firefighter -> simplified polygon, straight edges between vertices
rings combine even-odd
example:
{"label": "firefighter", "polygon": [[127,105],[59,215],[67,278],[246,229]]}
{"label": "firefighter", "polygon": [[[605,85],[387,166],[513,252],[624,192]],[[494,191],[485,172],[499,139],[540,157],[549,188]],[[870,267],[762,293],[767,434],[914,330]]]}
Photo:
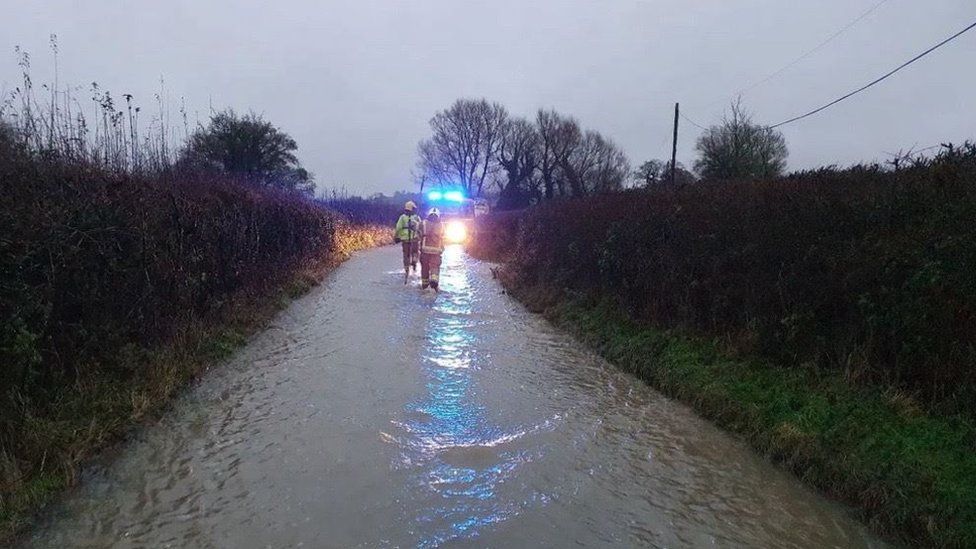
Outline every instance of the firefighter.
{"label": "firefighter", "polygon": [[420,249],[421,255],[421,282],[423,290],[429,287],[438,292],[439,278],[442,255],[444,248],[444,226],[440,219],[440,211],[436,208],[432,208],[420,227],[422,236]]}
{"label": "firefighter", "polygon": [[394,236],[394,241],[402,245],[404,273],[404,285],[408,281],[410,270],[416,272],[421,236],[420,232],[422,220],[416,212],[418,206],[412,201],[407,201],[404,207],[404,211],[397,220]]}

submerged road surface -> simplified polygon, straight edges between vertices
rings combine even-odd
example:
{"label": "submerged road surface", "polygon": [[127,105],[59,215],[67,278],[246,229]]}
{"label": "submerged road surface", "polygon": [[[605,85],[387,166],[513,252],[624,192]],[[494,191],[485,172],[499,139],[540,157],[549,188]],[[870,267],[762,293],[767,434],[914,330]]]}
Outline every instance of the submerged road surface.
{"label": "submerged road surface", "polygon": [[160,423],[143,429],[136,438],[85,474],[81,486],[42,523],[28,544],[44,547],[424,547],[441,545],[570,547],[575,546],[720,547],[880,547],[843,509],[822,499],[752,453],[740,442],[592,354],[502,293],[486,266],[453,247],[445,253],[441,294],[437,298],[401,284],[399,249],[387,248],[356,255],[317,289],[281,314],[272,327],[183,396]]}

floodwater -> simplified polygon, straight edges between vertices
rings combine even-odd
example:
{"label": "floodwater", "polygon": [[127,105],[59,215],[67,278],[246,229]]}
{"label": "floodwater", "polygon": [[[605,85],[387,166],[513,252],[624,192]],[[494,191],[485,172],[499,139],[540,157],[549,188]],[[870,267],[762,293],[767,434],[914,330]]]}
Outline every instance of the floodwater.
{"label": "floodwater", "polygon": [[594,355],[502,293],[486,265],[451,247],[445,254],[440,296],[403,286],[399,250],[391,247],[359,254],[278,317],[270,328],[181,397],[165,417],[86,472],[80,487],[49,513],[27,544],[40,547],[427,547],[442,546],[513,547],[881,547],[841,506],[830,503],[754,454],[742,443]]}

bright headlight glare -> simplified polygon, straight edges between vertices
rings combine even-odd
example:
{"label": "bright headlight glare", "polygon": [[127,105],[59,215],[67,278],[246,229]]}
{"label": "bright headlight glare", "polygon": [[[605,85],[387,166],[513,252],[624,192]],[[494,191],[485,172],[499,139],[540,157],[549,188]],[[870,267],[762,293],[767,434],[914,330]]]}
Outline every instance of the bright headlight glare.
{"label": "bright headlight glare", "polygon": [[467,238],[467,228],[464,223],[457,221],[452,221],[447,223],[445,230],[445,236],[447,240],[452,243],[463,243]]}

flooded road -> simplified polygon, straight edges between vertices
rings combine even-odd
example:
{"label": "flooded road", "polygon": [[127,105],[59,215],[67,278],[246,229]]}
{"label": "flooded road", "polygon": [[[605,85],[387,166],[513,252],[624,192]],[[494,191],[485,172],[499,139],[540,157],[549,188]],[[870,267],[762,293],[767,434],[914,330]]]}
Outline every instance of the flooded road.
{"label": "flooded road", "polygon": [[185,394],[160,423],[144,429],[103,466],[86,472],[81,486],[39,526],[29,544],[40,547],[431,547],[435,546],[806,547],[881,547],[843,511],[757,457],[743,444],[592,354],[502,293],[486,266],[453,247],[445,253],[441,294],[436,297],[402,285],[398,247],[364,252],[340,267],[324,284],[282,313],[268,330]]}

